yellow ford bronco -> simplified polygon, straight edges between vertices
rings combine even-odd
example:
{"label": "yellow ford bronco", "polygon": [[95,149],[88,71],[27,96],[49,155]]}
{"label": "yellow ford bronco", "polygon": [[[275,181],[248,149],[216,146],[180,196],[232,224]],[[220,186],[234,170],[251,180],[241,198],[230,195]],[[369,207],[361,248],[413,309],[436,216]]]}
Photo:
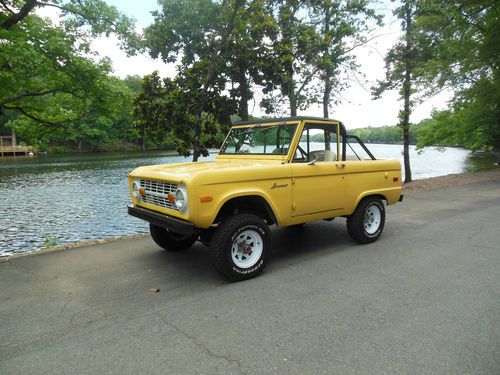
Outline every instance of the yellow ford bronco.
{"label": "yellow ford bronco", "polygon": [[128,208],[129,214],[149,222],[152,239],[161,247],[173,252],[189,248],[197,239],[210,247],[210,257],[215,268],[228,278],[235,281],[248,279],[257,276],[267,264],[271,244],[269,226],[288,227],[318,220],[330,220],[336,217],[347,217],[347,231],[356,242],[364,244],[376,241],[381,235],[385,221],[385,204],[392,204],[402,200],[401,164],[396,160],[377,160],[357,137],[348,135],[342,123],[331,119],[308,117],[295,117],[233,123],[215,161],[158,165],[140,167],[128,174],[132,203]]}

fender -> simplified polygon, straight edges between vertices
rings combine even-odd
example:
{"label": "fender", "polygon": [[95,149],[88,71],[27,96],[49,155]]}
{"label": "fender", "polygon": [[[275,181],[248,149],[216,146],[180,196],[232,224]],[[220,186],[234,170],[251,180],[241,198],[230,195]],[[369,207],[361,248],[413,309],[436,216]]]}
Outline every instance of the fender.
{"label": "fender", "polygon": [[234,191],[230,194],[223,197],[218,203],[214,211],[214,215],[211,216],[211,221],[210,225],[212,224],[219,213],[222,207],[228,202],[233,199],[248,196],[256,196],[262,198],[267,205],[266,209],[270,210],[269,215],[274,218],[275,222],[279,225],[281,218],[278,211],[276,207],[266,193],[260,190],[256,190],[250,191],[247,190],[243,191]]}
{"label": "fender", "polygon": [[389,188],[381,190],[372,190],[366,191],[359,195],[356,199],[350,213],[354,212],[355,210],[363,199],[369,196],[377,196],[383,200],[387,201],[387,204],[392,204],[397,202],[400,196],[401,189],[397,187]]}

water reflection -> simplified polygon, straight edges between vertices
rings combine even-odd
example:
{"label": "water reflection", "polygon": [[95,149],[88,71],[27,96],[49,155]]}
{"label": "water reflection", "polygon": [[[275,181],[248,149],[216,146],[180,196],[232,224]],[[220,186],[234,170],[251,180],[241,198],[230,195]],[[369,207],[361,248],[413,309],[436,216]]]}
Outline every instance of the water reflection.
{"label": "water reflection", "polygon": [[[76,155],[62,155],[30,158],[0,159],[0,256],[40,248],[49,243],[65,244],[80,241],[148,232],[147,223],[127,215],[126,206],[130,201],[126,179],[129,172],[136,167],[143,165],[182,162],[190,159],[164,152],[149,152],[147,153],[123,153]],[[458,149],[446,149],[443,153],[429,148],[424,153],[418,154],[413,147],[411,152],[414,178],[422,178],[466,171],[482,170],[492,166],[495,157],[482,154],[472,154],[466,150]],[[401,146],[389,145],[368,145],[377,158],[401,158]],[[215,155],[213,154],[201,160],[212,160]]]}
{"label": "water reflection", "polygon": [[465,161],[464,172],[473,172],[490,170],[496,166],[496,159],[497,161],[496,155],[491,153],[479,152],[469,153]]}
{"label": "water reflection", "polygon": [[[23,158],[5,159],[0,162],[0,244],[0,256],[42,247],[47,243],[61,244],[100,238],[147,232],[147,224],[127,215],[126,206],[129,201],[127,175],[133,169],[142,165],[182,162],[188,159],[165,152],[130,154],[105,154],[50,156],[30,159]],[[214,159],[213,154],[203,160]]]}

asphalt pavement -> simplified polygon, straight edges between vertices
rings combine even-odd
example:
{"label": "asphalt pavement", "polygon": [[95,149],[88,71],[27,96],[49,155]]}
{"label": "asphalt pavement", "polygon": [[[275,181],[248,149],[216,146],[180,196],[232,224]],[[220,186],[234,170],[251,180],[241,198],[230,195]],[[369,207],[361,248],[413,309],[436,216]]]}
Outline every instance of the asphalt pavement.
{"label": "asphalt pavement", "polygon": [[385,232],[377,243],[362,246],[356,244],[348,237],[344,219],[308,224],[298,229],[276,229],[272,231],[274,249],[271,261],[260,277],[242,283],[228,283],[210,266],[207,248],[198,243],[187,252],[170,253],[160,249],[148,238],[123,239],[95,246],[15,258],[0,263],[0,374],[386,374],[500,374],[500,180],[408,194],[404,202],[388,207]]}

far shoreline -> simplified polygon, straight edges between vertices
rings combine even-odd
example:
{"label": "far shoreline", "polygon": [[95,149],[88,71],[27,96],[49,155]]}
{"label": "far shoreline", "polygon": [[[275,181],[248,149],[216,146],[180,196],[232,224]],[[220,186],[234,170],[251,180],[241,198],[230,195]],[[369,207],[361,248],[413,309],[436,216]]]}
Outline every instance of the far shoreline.
{"label": "far shoreline", "polygon": [[[409,183],[403,185],[403,194],[410,194],[425,191],[440,189],[452,186],[471,184],[500,179],[500,167],[498,166],[494,169],[485,171],[456,174],[449,174],[444,176],[432,177],[415,180]],[[86,247],[90,247],[106,243],[135,238],[146,238],[150,236],[147,232],[142,234],[133,234],[129,235],[90,240],[83,241],[58,245],[46,248],[38,248],[15,254],[4,256],[0,256],[0,263],[7,262],[11,259],[26,256],[42,254]]]}

